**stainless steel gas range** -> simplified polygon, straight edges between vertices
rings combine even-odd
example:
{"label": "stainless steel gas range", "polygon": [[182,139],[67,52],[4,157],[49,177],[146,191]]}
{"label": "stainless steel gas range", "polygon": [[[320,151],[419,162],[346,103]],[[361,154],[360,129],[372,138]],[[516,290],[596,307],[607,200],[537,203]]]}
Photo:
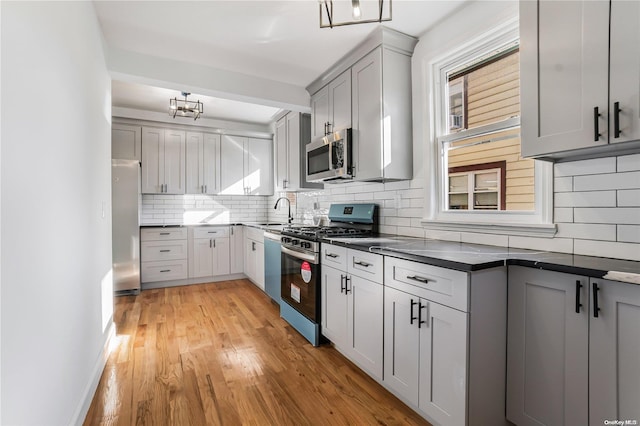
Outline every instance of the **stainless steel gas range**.
{"label": "stainless steel gas range", "polygon": [[364,237],[378,234],[378,207],[374,204],[331,204],[328,216],[331,225],[321,227],[305,226],[290,226],[283,229],[281,240],[281,312],[282,317],[316,347],[320,342],[321,305],[321,279],[320,248],[322,239],[336,237]]}

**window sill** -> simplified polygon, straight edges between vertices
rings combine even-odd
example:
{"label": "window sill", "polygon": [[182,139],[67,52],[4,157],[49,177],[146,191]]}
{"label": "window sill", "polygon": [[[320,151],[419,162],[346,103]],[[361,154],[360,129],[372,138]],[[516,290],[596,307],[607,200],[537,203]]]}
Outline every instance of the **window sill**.
{"label": "window sill", "polygon": [[557,231],[556,224],[541,224],[495,223],[465,222],[433,220],[424,219],[420,221],[424,228],[433,230],[457,232],[467,232],[506,235],[535,237],[542,238],[553,238]]}

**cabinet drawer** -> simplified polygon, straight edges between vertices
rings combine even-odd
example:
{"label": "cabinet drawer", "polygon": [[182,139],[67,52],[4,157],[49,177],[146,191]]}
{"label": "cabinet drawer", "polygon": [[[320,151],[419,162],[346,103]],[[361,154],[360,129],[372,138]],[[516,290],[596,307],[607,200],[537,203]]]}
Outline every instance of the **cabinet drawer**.
{"label": "cabinet drawer", "polygon": [[141,241],[153,241],[176,240],[187,239],[187,228],[183,227],[173,227],[171,228],[141,228],[140,235]]}
{"label": "cabinet drawer", "polygon": [[229,236],[229,227],[197,227],[193,229],[193,237],[197,239],[202,238],[223,238]]}
{"label": "cabinet drawer", "polygon": [[258,228],[250,227],[246,227],[245,230],[245,237],[257,241],[263,241],[264,237],[264,230]]}
{"label": "cabinet drawer", "polygon": [[187,279],[188,268],[186,259],[180,260],[163,261],[147,262],[141,262],[141,282],[167,281],[170,280]]}
{"label": "cabinet drawer", "polygon": [[346,271],[347,267],[347,250],[345,247],[337,246],[329,244],[321,244],[321,263],[328,265],[341,270]]}
{"label": "cabinet drawer", "polygon": [[141,243],[141,262],[150,261],[172,260],[179,259],[187,259],[187,243],[186,239],[181,241],[146,241]]}
{"label": "cabinet drawer", "polygon": [[379,283],[383,283],[383,256],[376,254],[357,250],[349,249],[347,251],[348,267],[348,272],[352,274],[371,281]]}
{"label": "cabinet drawer", "polygon": [[469,278],[467,273],[404,260],[385,257],[385,285],[389,286],[462,311],[468,312],[468,286]]}

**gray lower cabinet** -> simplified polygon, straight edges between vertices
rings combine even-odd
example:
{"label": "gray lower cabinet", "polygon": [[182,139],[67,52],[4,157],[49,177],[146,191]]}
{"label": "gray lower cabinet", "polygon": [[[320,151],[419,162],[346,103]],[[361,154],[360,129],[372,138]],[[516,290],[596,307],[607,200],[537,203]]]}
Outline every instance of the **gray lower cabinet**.
{"label": "gray lower cabinet", "polygon": [[[383,366],[383,295],[382,274],[383,258],[379,255],[323,244],[322,263],[322,334],[331,340],[337,349],[376,379],[382,380]],[[342,259],[345,261],[327,265],[327,254],[332,259]]]}
{"label": "gray lower cabinet", "polygon": [[[507,400],[507,418],[518,425],[603,425],[605,420],[640,419],[640,370],[636,367],[640,356],[640,286],[588,278],[581,276],[516,266],[511,266],[509,270]],[[596,302],[599,309],[596,317]]]}
{"label": "gray lower cabinet", "polygon": [[234,225],[229,228],[230,234],[230,273],[233,274],[244,273],[244,226],[240,225]]}

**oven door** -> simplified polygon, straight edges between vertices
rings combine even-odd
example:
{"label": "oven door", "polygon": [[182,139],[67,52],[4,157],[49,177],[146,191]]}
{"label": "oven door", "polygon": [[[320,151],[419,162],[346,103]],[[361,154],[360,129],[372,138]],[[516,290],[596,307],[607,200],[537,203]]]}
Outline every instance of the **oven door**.
{"label": "oven door", "polygon": [[301,252],[284,247],[281,247],[281,300],[287,303],[314,323],[320,324],[320,270],[319,255],[305,252]]}

